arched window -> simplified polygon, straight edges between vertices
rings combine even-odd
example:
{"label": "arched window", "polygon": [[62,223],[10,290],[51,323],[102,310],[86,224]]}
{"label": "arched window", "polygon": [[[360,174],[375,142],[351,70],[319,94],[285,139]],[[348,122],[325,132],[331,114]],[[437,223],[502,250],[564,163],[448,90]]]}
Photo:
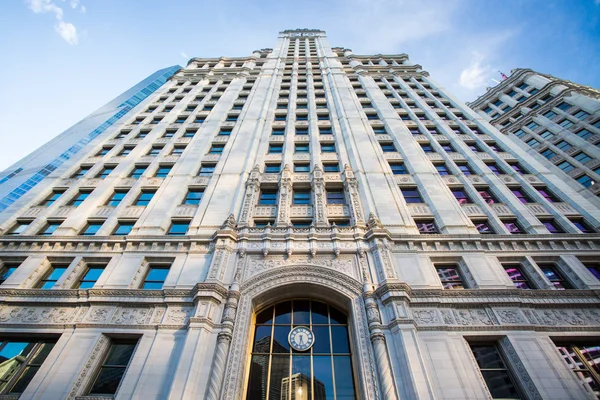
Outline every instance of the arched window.
{"label": "arched window", "polygon": [[320,302],[308,300],[295,300],[279,303],[264,310],[256,315],[251,365],[246,400],[349,400],[356,399],[351,358],[351,349],[348,333],[347,316],[336,308]]}

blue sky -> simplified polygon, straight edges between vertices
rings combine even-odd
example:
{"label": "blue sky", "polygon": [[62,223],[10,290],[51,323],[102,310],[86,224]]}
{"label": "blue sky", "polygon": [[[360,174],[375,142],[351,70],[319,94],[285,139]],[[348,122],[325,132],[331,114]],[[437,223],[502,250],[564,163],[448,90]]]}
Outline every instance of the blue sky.
{"label": "blue sky", "polygon": [[421,64],[437,82],[466,102],[473,100],[499,77],[498,69],[508,74],[512,68],[526,67],[594,87],[600,87],[600,0],[307,0],[303,1],[273,0],[162,1],[102,0],[4,0],[0,6],[0,46],[3,60],[0,64],[0,134],[3,140],[0,150],[0,170],[4,169],[156,70],[175,64],[185,65],[189,57],[244,56],[259,48],[273,47],[279,30],[298,28],[317,28],[327,31],[331,45],[351,48],[356,54],[407,53],[413,62]]}

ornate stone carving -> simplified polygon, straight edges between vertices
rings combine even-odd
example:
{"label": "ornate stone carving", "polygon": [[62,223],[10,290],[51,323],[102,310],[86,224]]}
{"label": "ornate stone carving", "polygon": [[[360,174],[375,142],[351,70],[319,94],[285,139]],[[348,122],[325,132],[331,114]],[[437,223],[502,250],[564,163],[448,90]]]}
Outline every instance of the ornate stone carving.
{"label": "ornate stone carving", "polygon": [[186,324],[193,311],[193,307],[168,307],[165,319],[166,324],[178,325],[182,325]]}
{"label": "ornate stone carving", "polygon": [[244,274],[244,281],[265,271],[290,265],[311,265],[323,267],[341,272],[355,278],[357,277],[353,260],[353,257],[343,257],[333,258],[324,256],[322,257],[309,257],[298,255],[288,257],[282,256],[272,256],[269,258],[263,258],[249,257],[249,261]]}
{"label": "ornate stone carving", "polygon": [[98,341],[94,347],[84,366],[78,375],[77,379],[68,394],[67,400],[74,400],[78,395],[82,394],[83,390],[83,383],[89,379],[90,372],[94,371],[96,366],[109,343],[109,339],[105,335],[101,335]]}
{"label": "ornate stone carving", "polygon": [[508,338],[509,337],[503,337],[500,341],[501,348],[508,359],[508,364],[514,369],[515,375],[523,386],[525,386],[528,400],[540,400],[543,398],[534,383],[525,367],[519,357],[514,347]]}
{"label": "ornate stone carving", "polygon": [[117,310],[111,318],[110,323],[122,325],[129,325],[148,324],[152,313],[152,308],[126,307]]}

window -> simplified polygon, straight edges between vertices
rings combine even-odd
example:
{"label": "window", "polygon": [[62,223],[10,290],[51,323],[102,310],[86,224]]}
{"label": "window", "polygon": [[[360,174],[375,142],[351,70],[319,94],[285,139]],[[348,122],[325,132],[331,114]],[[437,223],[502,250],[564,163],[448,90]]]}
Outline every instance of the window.
{"label": "window", "polygon": [[150,156],[154,156],[158,155],[161,151],[163,147],[152,147],[151,149],[146,155]]}
{"label": "window", "polygon": [[139,179],[147,169],[147,165],[138,166],[136,165],[133,170],[130,174],[129,176],[132,178]]}
{"label": "window", "polygon": [[503,267],[507,274],[513,282],[516,288],[523,289],[532,289],[533,287],[529,281],[528,277],[523,272],[521,266],[518,264],[502,264]]}
{"label": "window", "polygon": [[91,166],[82,166],[70,177],[73,178],[78,179],[84,176],[91,168]]}
{"label": "window", "polygon": [[375,134],[387,134],[387,132],[385,128],[380,128],[374,127],[373,130]]}
{"label": "window", "polygon": [[564,140],[563,140],[556,144],[556,147],[563,151],[565,151],[572,147],[571,146],[569,143]]}
{"label": "window", "polygon": [[545,158],[550,159],[557,155],[556,154],[556,153],[549,149],[547,149],[541,153]]}
{"label": "window", "polygon": [[436,164],[434,165],[437,171],[440,175],[451,175],[450,171],[449,171],[447,166],[444,164]]}
{"label": "window", "polygon": [[81,235],[87,236],[91,236],[96,234],[99,230],[103,224],[103,221],[91,221],[93,222],[88,222],[86,226],[82,232],[81,231]]}
{"label": "window", "polygon": [[273,129],[272,131],[272,135],[278,135],[276,136],[283,135],[285,134],[285,130],[283,129]]}
{"label": "window", "polygon": [[176,145],[178,146],[174,146],[174,147],[170,154],[175,155],[181,155],[184,151],[186,147],[187,146]]}
{"label": "window", "polygon": [[441,144],[442,149],[447,152],[455,152],[455,149],[449,144]]}
{"label": "window", "polygon": [[475,144],[468,144],[466,145],[470,148],[469,149],[475,152],[481,152],[481,149]]}
{"label": "window", "polygon": [[138,341],[134,340],[113,339],[111,343],[106,355],[94,379],[94,382],[88,394],[91,396],[112,396],[116,394],[117,390],[130,362]]}
{"label": "window", "polygon": [[572,285],[567,281],[564,278],[557,268],[554,264],[538,264],[538,265],[546,277],[550,282],[554,288],[559,290],[572,289]]}
{"label": "window", "polygon": [[571,109],[571,105],[563,101],[558,105],[556,107],[564,111],[569,109],[570,107]]}
{"label": "window", "polygon": [[209,154],[222,154],[223,151],[225,146],[224,144],[213,144],[210,149],[209,152]]}
{"label": "window", "polygon": [[88,289],[93,287],[103,272],[106,266],[105,264],[97,263],[86,263],[87,268],[84,274],[80,278],[78,283],[77,283],[75,288],[82,289]]}
{"label": "window", "polygon": [[504,220],[503,223],[507,230],[512,234],[521,234],[525,233],[519,225],[515,220]]}
{"label": "window", "polygon": [[153,197],[156,192],[154,191],[142,191],[142,192],[137,199],[134,205],[137,206],[147,206]]}
{"label": "window", "polygon": [[310,204],[311,200],[311,194],[310,190],[294,190],[293,197],[293,204],[305,205]]}
{"label": "window", "polygon": [[531,147],[535,147],[539,145],[541,143],[538,140],[534,139],[530,139],[525,143]]}
{"label": "window", "polygon": [[[429,144],[422,144],[420,145],[423,151],[427,153],[431,153],[435,152],[431,145]],[[396,149],[392,150],[395,151],[395,150]],[[383,145],[382,146],[383,148]]]}
{"label": "window", "polygon": [[346,204],[345,202],[344,191],[341,189],[329,189],[326,194],[327,200],[327,204]]}
{"label": "window", "polygon": [[554,137],[554,134],[552,132],[548,131],[544,131],[539,134],[541,137],[547,140],[552,140],[550,139]]}
{"label": "window", "polygon": [[319,128],[319,134],[324,135],[329,135],[333,134],[332,129],[330,128]]}
{"label": "window", "polygon": [[577,177],[577,181],[585,187],[589,187],[594,184],[594,182],[589,176],[584,174],[578,178]]}
{"label": "window", "polygon": [[480,195],[487,204],[493,204],[497,203],[497,201],[493,195],[487,190],[478,190],[479,195]]}
{"label": "window", "polygon": [[216,166],[216,164],[202,164],[198,174],[200,176],[209,176],[213,174],[215,170]]}
{"label": "window", "polygon": [[575,117],[579,119],[580,120],[582,120],[588,117],[590,114],[582,110],[579,111],[573,115]]}
{"label": "window", "polygon": [[593,159],[584,152],[579,152],[573,156],[573,158],[583,164]]}
{"label": "window", "polygon": [[66,270],[68,268],[68,264],[52,263],[49,269],[45,274],[41,280],[36,284],[35,288],[40,289],[52,289],[58,280]]}
{"label": "window", "polygon": [[531,198],[522,191],[522,189],[511,189],[511,192],[518,198],[521,203],[526,204],[530,203],[532,202]]}
{"label": "window", "polygon": [[600,355],[600,346],[590,343],[580,343],[578,344],[571,344],[563,346],[557,344],[557,348],[561,356],[583,385],[593,398],[597,398],[600,394],[600,377],[598,374],[598,368],[597,361]]}
{"label": "window", "polygon": [[421,133],[418,128],[409,128],[410,133],[413,135],[420,135]]}
{"label": "window", "polygon": [[406,202],[407,203],[423,203],[423,201],[420,195],[418,190],[415,188],[411,189],[402,189],[401,191]]}
{"label": "window", "polygon": [[0,284],[3,284],[17,269],[20,265],[20,262],[16,262],[4,261],[2,267],[0,271]]}
{"label": "window", "polygon": [[130,154],[131,152],[135,147],[127,146],[128,147],[124,147],[120,153],[117,155],[122,156],[126,156]]}
{"label": "window", "polygon": [[583,139],[587,139],[593,135],[593,133],[586,129],[583,129],[575,133]]}
{"label": "window", "polygon": [[559,124],[560,126],[564,128],[568,128],[574,125],[569,119],[565,119],[559,122]]}
{"label": "window", "polygon": [[459,203],[460,204],[467,204],[472,203],[472,202],[467,195],[465,191],[461,189],[451,189],[452,193]]}
{"label": "window", "polygon": [[488,222],[486,221],[474,221],[474,224],[476,228],[480,234],[491,234],[495,233],[494,230],[490,227]]}
{"label": "window", "polygon": [[559,233],[563,233],[563,230],[553,221],[541,221],[542,223],[550,233],[554,234]]}
{"label": "window", "polygon": [[266,164],[265,169],[265,173],[279,173],[281,169],[281,165],[279,164]]}
{"label": "window", "polygon": [[340,172],[339,164],[337,163],[325,163],[324,162],[323,167],[324,172]]}
{"label": "window", "polygon": [[396,152],[396,149],[393,143],[380,143],[381,149],[382,147],[383,152]]}
{"label": "window", "polygon": [[325,120],[329,120],[329,114],[318,114],[317,116],[319,121]]}
{"label": "window", "polygon": [[304,163],[300,164],[299,162],[298,164],[294,164],[294,172],[310,172],[310,164]]}
{"label": "window", "polygon": [[467,175],[471,175],[473,173],[467,164],[458,164],[458,163],[456,164],[459,169],[463,174]]}
{"label": "window", "polygon": [[566,161],[563,162],[557,165],[558,167],[566,173],[567,173],[571,171],[575,168],[573,165]]}
{"label": "window", "polygon": [[415,222],[420,234],[433,234],[438,233],[438,231],[434,221],[432,220],[417,220],[419,221],[415,221]]}
{"label": "window", "polygon": [[552,193],[546,189],[544,188],[538,188],[537,190],[547,201],[552,202],[560,202],[560,200]]}
{"label": "window", "polygon": [[10,235],[18,235],[24,232],[31,223],[33,221],[19,221],[5,234]]}
{"label": "window", "polygon": [[113,171],[115,167],[113,166],[105,166],[96,176],[96,178],[104,179]]}
{"label": "window", "polygon": [[95,155],[98,156],[103,156],[109,153],[112,148],[113,147],[104,147]]}
{"label": "window", "polygon": [[113,235],[120,236],[126,235],[130,233],[132,229],[135,224],[135,221],[119,221],[114,231],[113,230]]}
{"label": "window", "polygon": [[157,177],[163,178],[167,177],[172,168],[172,166],[168,165],[170,166],[159,166],[154,176]]}
{"label": "window", "polygon": [[274,121],[286,121],[287,115],[285,114],[276,114],[274,117]]}
{"label": "window", "polygon": [[458,265],[435,265],[436,270],[439,277],[442,283],[443,289],[464,289],[463,280],[461,275],[459,271]]}
{"label": "window", "polygon": [[163,285],[169,272],[170,266],[169,264],[149,264],[148,271],[142,284],[140,289],[153,290],[159,290],[163,288]]}
{"label": "window", "polygon": [[335,144],[331,143],[321,143],[321,152],[335,152]]}
{"label": "window", "polygon": [[0,341],[0,356],[6,368],[3,372],[0,384],[0,393],[17,395],[23,393],[55,345],[55,340],[45,339],[33,340],[26,337],[20,337],[19,339]]}
{"label": "window", "polygon": [[576,220],[571,220],[572,223],[583,233],[594,233],[594,231],[584,220],[580,219]]}
{"label": "window", "polygon": [[407,174],[406,166],[402,163],[391,163],[389,164],[393,174],[399,174],[397,175]]}
{"label": "window", "polygon": [[93,191],[89,191],[85,190],[87,191],[80,191],[68,204],[68,205],[78,207],[92,192]]}
{"label": "window", "polygon": [[496,344],[478,344],[470,344],[471,349],[475,358],[482,376],[491,395],[492,399],[522,399],[512,376]]}
{"label": "window", "polygon": [[555,117],[556,117],[557,114],[556,113],[552,111],[549,111],[542,115],[545,117],[549,119],[551,119]]}
{"label": "window", "polygon": [[64,192],[65,191],[54,191],[51,195],[46,198],[40,205],[43,206],[49,206],[53,204]]}
{"label": "window", "polygon": [[[259,312],[255,315],[254,335],[246,399],[265,399],[268,395],[270,399],[287,399],[291,391],[293,399],[331,399],[335,390],[338,399],[357,399],[354,389],[355,383],[353,376],[351,349],[348,332],[348,317],[343,313],[325,303],[309,300],[295,300],[278,303]],[[312,331],[315,340],[311,350],[300,354],[289,347],[288,337],[293,328],[300,326],[310,326],[312,321]],[[302,389],[302,394],[295,395]]]}
{"label": "window", "polygon": [[202,117],[197,116],[194,120],[194,123],[198,123],[201,124],[205,122],[205,119]]}
{"label": "window", "polygon": [[587,269],[596,279],[600,280],[600,263],[595,263],[583,262],[584,265]]}
{"label": "window", "polygon": [[202,198],[204,190],[202,189],[189,189],[183,202],[183,204],[185,204],[198,205],[200,202]]}
{"label": "window", "polygon": [[270,144],[269,147],[268,153],[271,154],[281,154],[283,151],[283,144]]}
{"label": "window", "polygon": [[196,131],[194,130],[186,130],[183,135],[182,137],[187,138],[191,138],[195,136]]}
{"label": "window", "polygon": [[48,221],[44,228],[37,234],[40,235],[52,235],[57,228],[61,225],[62,221]]}
{"label": "window", "polygon": [[172,221],[171,225],[167,234],[173,236],[175,236],[186,235],[190,224],[190,221],[181,221],[176,220]]}
{"label": "window", "polygon": [[156,124],[161,123],[159,122],[163,119],[161,118],[155,118],[154,119],[153,118],[151,122],[152,124]]}
{"label": "window", "polygon": [[277,200],[277,191],[275,190],[263,190],[260,195],[259,202],[260,205],[275,205]]}
{"label": "window", "polygon": [[494,174],[499,175],[504,173],[498,166],[498,165],[494,163],[489,163],[491,164],[487,164],[488,167]]}
{"label": "window", "polygon": [[309,153],[309,144],[296,144],[295,147],[295,152],[298,153]]}
{"label": "window", "polygon": [[526,127],[532,130],[536,129],[539,125],[535,122],[531,121],[533,122],[531,122],[525,126],[528,126]]}

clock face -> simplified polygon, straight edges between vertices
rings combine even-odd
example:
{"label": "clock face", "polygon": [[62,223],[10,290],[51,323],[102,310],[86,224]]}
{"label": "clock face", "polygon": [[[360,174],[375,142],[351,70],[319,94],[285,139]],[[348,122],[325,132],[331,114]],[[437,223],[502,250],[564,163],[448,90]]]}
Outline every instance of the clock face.
{"label": "clock face", "polygon": [[307,327],[303,326],[298,326],[300,327],[296,327],[289,333],[288,338],[289,343],[292,348],[298,351],[306,351],[310,349],[314,343],[315,339],[313,332]]}

